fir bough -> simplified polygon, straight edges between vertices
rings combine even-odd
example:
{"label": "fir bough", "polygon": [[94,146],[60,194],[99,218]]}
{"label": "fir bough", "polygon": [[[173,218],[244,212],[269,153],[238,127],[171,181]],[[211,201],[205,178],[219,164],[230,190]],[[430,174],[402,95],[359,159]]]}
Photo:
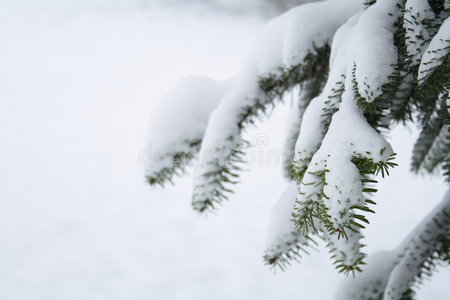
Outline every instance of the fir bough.
{"label": "fir bough", "polygon": [[[372,256],[363,252],[364,229],[369,225],[377,190],[377,175],[388,176],[391,168],[396,167],[394,150],[386,139],[394,123],[414,123],[421,131],[413,149],[412,168],[414,172],[435,173],[441,171],[450,185],[450,117],[449,113],[450,69],[450,2],[435,0],[383,0],[359,2],[348,0],[319,2],[301,6],[270,22],[244,71],[236,77],[215,109],[210,113],[204,136],[190,146],[201,150],[195,176],[193,206],[199,212],[213,211],[227,200],[244,164],[244,151],[249,144],[242,139],[243,132],[269,113],[288,93],[297,93],[295,115],[286,144],[286,152],[290,156],[284,166],[289,179],[293,181],[275,207],[270,227],[271,233],[263,261],[270,266],[283,270],[294,261],[299,261],[308,248],[315,245],[315,236],[325,241],[338,272],[354,275],[357,279],[342,299],[398,300],[414,298],[415,285],[432,273],[437,262],[449,262],[449,195],[398,248],[385,255],[383,269],[370,273]],[[177,151],[173,164],[160,169],[156,176],[148,178],[150,183],[162,183],[171,179],[192,157],[181,151]]]}

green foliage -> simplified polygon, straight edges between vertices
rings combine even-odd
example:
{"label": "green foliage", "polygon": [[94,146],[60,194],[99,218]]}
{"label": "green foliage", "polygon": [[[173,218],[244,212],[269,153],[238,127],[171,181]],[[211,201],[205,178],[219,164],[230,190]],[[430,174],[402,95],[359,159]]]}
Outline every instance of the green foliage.
{"label": "green foliage", "polygon": [[[243,158],[245,154],[242,150],[250,143],[244,141],[226,157],[224,157],[226,164],[225,166],[216,171],[203,174],[205,181],[200,185],[205,186],[211,186],[215,187],[213,191],[206,194],[194,194],[193,197],[192,204],[193,208],[201,213],[212,212],[222,205],[224,201],[228,201],[228,194],[233,193],[229,186],[238,183],[238,172],[243,170],[241,166],[244,162]],[[216,161],[206,162],[218,165]]]}

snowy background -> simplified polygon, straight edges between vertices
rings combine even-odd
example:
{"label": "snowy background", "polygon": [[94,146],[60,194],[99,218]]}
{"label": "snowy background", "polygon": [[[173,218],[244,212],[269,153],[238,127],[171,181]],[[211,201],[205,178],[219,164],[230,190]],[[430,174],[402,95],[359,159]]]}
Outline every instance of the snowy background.
{"label": "snowy background", "polygon": [[[248,1],[241,12],[235,1],[214,1],[221,5],[178,5],[173,1],[129,1],[97,0],[51,1],[0,0],[0,182],[0,299],[17,300],[126,299],[179,300],[228,299],[331,299],[342,277],[334,269],[325,250],[313,254],[283,273],[273,274],[262,262],[265,234],[271,208],[287,185],[278,164],[258,164],[244,174],[234,197],[215,216],[199,217],[190,207],[191,177],[177,179],[175,188],[153,189],[147,186],[139,156],[145,146],[150,114],[155,104],[179,78],[190,74],[210,76],[215,79],[226,79],[238,71],[255,36],[264,24],[266,12],[256,1]],[[391,139],[400,165],[379,187],[377,211],[367,231],[367,252],[393,248],[442,197],[446,189],[439,178],[414,177],[408,172],[411,148],[416,133],[414,128],[398,128]],[[267,150],[279,150],[283,144],[286,115],[290,102],[276,110],[271,120],[248,134],[250,139],[256,136],[267,136]],[[418,299],[446,299],[449,289],[450,271],[443,270],[423,286]]]}

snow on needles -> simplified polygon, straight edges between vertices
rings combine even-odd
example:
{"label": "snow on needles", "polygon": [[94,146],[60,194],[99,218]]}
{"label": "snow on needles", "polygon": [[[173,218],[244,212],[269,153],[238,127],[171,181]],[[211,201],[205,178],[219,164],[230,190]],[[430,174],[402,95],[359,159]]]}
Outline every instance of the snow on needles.
{"label": "snow on needles", "polygon": [[[219,83],[198,78],[180,87],[160,110],[162,127],[154,127],[153,141],[160,147],[172,147],[177,154],[200,149],[199,160],[195,170],[192,205],[196,211],[203,212],[213,210],[227,200],[231,184],[235,184],[243,162],[243,151],[248,143],[242,139],[242,132],[259,117],[265,114],[289,92],[301,90],[296,103],[298,107],[298,137],[295,144],[292,175],[296,182],[290,185],[274,208],[265,256],[266,263],[282,267],[292,259],[296,259],[303,247],[308,245],[314,235],[324,238],[340,271],[346,273],[361,271],[366,256],[361,250],[362,229],[369,223],[365,214],[373,212],[369,207],[372,193],[376,192],[374,175],[387,173],[388,168],[397,165],[391,161],[395,155],[391,146],[381,134],[389,125],[391,109],[403,91],[408,98],[411,94],[402,89],[406,85],[412,89],[412,76],[406,74],[420,65],[419,81],[429,75],[449,52],[449,20],[445,21],[438,32],[431,19],[435,14],[426,0],[379,0],[367,7],[362,1],[346,0],[329,0],[299,6],[272,20],[263,30],[241,72],[231,81]],[[163,174],[173,171],[170,165],[161,164],[152,168]],[[308,84],[317,79],[315,92],[308,94]],[[166,121],[167,115],[174,115],[176,110],[181,119]],[[408,284],[393,278],[395,286],[402,288]],[[291,138],[289,145],[291,150],[295,138]],[[442,161],[435,150],[432,155]],[[190,101],[189,105],[182,105],[182,101]],[[405,48],[398,47],[404,40]],[[387,280],[380,285],[389,286]],[[391,288],[385,293],[394,293]],[[185,90],[194,92],[186,95]],[[403,266],[401,261],[396,268]]]}

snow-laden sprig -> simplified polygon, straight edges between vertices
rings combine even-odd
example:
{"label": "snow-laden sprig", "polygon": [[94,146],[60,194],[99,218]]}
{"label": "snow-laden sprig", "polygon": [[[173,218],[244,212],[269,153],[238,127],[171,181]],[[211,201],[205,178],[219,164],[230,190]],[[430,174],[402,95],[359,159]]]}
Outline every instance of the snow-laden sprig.
{"label": "snow-laden sprig", "polygon": [[362,273],[355,278],[347,278],[339,290],[336,300],[377,300],[381,299],[388,300],[408,299],[414,292],[415,287],[419,284],[424,277],[431,275],[437,265],[441,262],[446,264],[450,263],[450,190],[438,206],[424,218],[422,222],[418,225],[398,247],[393,250],[378,252],[368,256],[367,265]]}
{"label": "snow-laden sprig", "polygon": [[324,74],[325,75],[307,80],[300,85],[299,88],[292,91],[295,97],[293,101],[293,108],[290,113],[288,133],[286,138],[284,155],[285,153],[284,168],[284,173],[286,178],[290,180],[294,179],[295,175],[295,169],[293,164],[295,152],[295,147],[300,131],[301,125],[306,108],[308,107],[312,99],[319,95],[323,89],[328,73]]}
{"label": "snow-laden sprig", "polygon": [[314,77],[327,68],[328,54],[332,38],[337,28],[346,21],[348,17],[362,8],[362,4],[351,0],[338,0],[313,3],[300,6],[269,22],[254,48],[255,50],[231,89],[223,98],[220,104],[210,117],[200,153],[200,159],[205,162],[198,165],[195,173],[193,203],[194,209],[201,211],[207,211],[214,208],[213,203],[219,204],[226,198],[226,194],[230,192],[230,183],[234,182],[239,170],[235,163],[241,161],[240,153],[245,142],[241,138],[242,131],[255,121],[258,116],[267,112],[282,93],[305,80]]}
{"label": "snow-laden sprig", "polygon": [[147,147],[141,158],[146,166],[146,177],[149,184],[153,185],[157,184],[162,185],[168,182],[172,182],[173,177],[184,173],[186,165],[195,157],[199,150],[210,113],[214,110],[223,96],[231,86],[233,80],[223,81],[216,81],[202,77],[189,77],[179,81],[176,85],[162,100],[156,108],[151,117],[151,121]]}
{"label": "snow-laden sprig", "polygon": [[299,261],[303,254],[308,254],[308,248],[317,244],[310,234],[306,234],[296,228],[294,223],[291,220],[291,215],[298,192],[296,184],[292,183],[286,190],[275,205],[272,210],[268,233],[266,250],[263,257],[266,264],[277,270],[278,269],[283,270],[294,261]]}
{"label": "snow-laden sprig", "polygon": [[297,181],[301,180],[314,154],[320,146],[321,142],[327,131],[333,115],[338,109],[344,89],[346,66],[347,45],[349,41],[351,33],[360,15],[356,14],[338,29],[333,39],[330,60],[330,69],[327,81],[320,95],[311,100],[303,116],[295,148],[295,152],[293,165],[294,173],[294,177]]}
{"label": "snow-laden sprig", "polygon": [[[298,226],[306,231],[308,227],[317,227],[312,221],[314,216],[320,219],[330,236],[336,235],[337,240],[341,239],[345,241],[328,240],[333,246],[333,251],[341,267],[348,271],[353,271],[360,262],[362,257],[358,252],[360,235],[360,229],[369,221],[360,213],[370,211],[365,193],[375,191],[365,185],[372,182],[367,176],[381,171],[385,172],[389,166],[393,165],[390,161],[393,154],[392,147],[367,123],[362,111],[358,108],[351,89],[344,92],[343,99],[338,112],[334,115],[328,131],[319,149],[314,156],[299,185],[300,194],[297,198],[296,214]],[[349,254],[348,250],[352,250],[355,255]],[[347,80],[348,85],[352,83]]]}
{"label": "snow-laden sprig", "polygon": [[[384,87],[391,82],[391,77],[396,71],[394,66],[397,61],[397,52],[394,45],[395,26],[399,16],[399,2],[379,0],[360,15],[353,18],[337,32],[333,45],[341,55],[337,54],[330,70],[329,82],[336,78],[334,74],[345,72],[345,82],[340,101],[336,101],[337,110],[332,117],[328,129],[320,122],[312,122],[311,118],[320,119],[323,115],[325,99],[329,101],[330,90],[325,86],[322,95],[315,99],[307,109],[298,141],[296,166],[300,172],[297,177],[299,192],[296,203],[294,216],[299,229],[306,231],[312,228],[316,231],[319,226],[326,229],[326,238],[339,269],[346,273],[360,270],[364,255],[360,251],[361,230],[368,221],[363,213],[371,212],[366,194],[377,191],[369,185],[375,182],[368,176],[380,172],[387,172],[388,168],[395,165],[391,161],[394,154],[392,148],[369,121],[374,114],[378,114],[380,110],[372,108],[380,101],[388,101]],[[316,124],[314,129],[315,140],[311,139],[311,130],[307,131],[303,129]],[[322,103],[321,109],[316,109],[314,101]],[[366,34],[369,27],[372,35]],[[315,220],[320,220],[320,224],[315,224]],[[344,33],[347,38],[341,37]]]}

